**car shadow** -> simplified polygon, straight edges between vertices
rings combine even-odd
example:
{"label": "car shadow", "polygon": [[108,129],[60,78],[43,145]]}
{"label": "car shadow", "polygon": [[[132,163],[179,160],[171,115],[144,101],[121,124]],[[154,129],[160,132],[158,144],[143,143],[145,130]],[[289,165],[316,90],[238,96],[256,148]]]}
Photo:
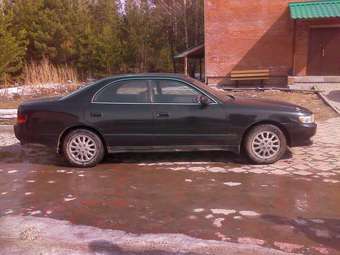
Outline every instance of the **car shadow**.
{"label": "car shadow", "polygon": [[227,163],[242,164],[246,164],[247,162],[246,158],[236,154],[230,152],[220,151],[197,151],[193,152],[161,152],[139,153],[121,153],[108,155],[105,160],[106,163],[144,163],[167,162],[218,162]]}
{"label": "car shadow", "polygon": [[339,251],[340,249],[340,244],[339,240],[340,234],[340,219],[333,219],[321,218],[313,219],[309,218],[299,217],[295,219],[292,219],[285,217],[273,215],[262,215],[261,217],[265,220],[275,224],[282,225],[286,225],[294,227],[295,231],[302,233],[309,239],[320,244]]}
{"label": "car shadow", "polygon": [[126,249],[122,249],[118,246],[113,244],[112,242],[104,240],[94,240],[96,241],[91,241],[88,245],[89,250],[95,254],[110,255],[197,255],[197,253],[193,253],[171,252],[162,251],[158,250],[144,251],[130,251]]}
{"label": "car shadow", "polygon": [[[237,165],[250,165],[249,161],[243,152],[239,155],[231,152],[221,151],[195,151],[191,152],[160,152],[138,153],[120,153],[107,155],[104,159],[103,163],[109,164],[120,163],[150,163],[173,162],[202,162],[221,163]],[[62,156],[56,154],[54,149],[39,145],[24,145],[22,146],[18,143],[7,146],[0,146],[0,162],[11,163],[17,163],[26,162],[34,164],[53,165],[61,167],[69,167],[68,163],[64,160]],[[282,159],[288,159],[292,158],[292,154],[290,150],[287,150],[287,152]]]}

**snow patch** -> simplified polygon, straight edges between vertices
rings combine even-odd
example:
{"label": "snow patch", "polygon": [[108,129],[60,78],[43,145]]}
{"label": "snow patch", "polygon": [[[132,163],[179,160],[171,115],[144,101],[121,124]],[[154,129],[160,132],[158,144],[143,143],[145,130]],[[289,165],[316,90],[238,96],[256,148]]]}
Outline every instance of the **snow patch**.
{"label": "snow patch", "polygon": [[213,225],[219,228],[223,227],[222,226],[222,222],[226,219],[222,218],[218,218],[214,220]]}
{"label": "snow patch", "polygon": [[235,182],[225,182],[224,185],[232,187],[239,186],[243,183]]}
{"label": "snow patch", "polygon": [[7,209],[4,213],[6,215],[14,213],[15,212],[11,209]]}
{"label": "snow patch", "polygon": [[195,172],[201,172],[205,170],[205,168],[203,167],[189,167],[188,170]]}
{"label": "snow patch", "polygon": [[39,214],[41,214],[41,211],[39,210],[37,210],[30,213],[31,216]]}
{"label": "snow patch", "polygon": [[209,167],[207,168],[208,172],[217,173],[226,173],[226,170],[224,168],[220,167]]}
{"label": "snow patch", "polygon": [[260,214],[254,211],[240,211],[239,213],[244,216],[253,217],[259,216]]}
{"label": "snow patch", "polygon": [[338,180],[330,179],[324,179],[323,182],[337,184],[335,183],[339,183],[339,181]]}
{"label": "snow patch", "polygon": [[69,194],[68,196],[64,198],[64,201],[67,202],[72,201],[76,199],[76,197],[73,197],[73,196]]}
{"label": "snow patch", "polygon": [[17,109],[0,109],[0,119],[12,119],[17,117]]}
{"label": "snow patch", "polygon": [[212,213],[215,214],[222,214],[227,216],[231,214],[234,214],[238,211],[231,209],[232,210],[222,209],[211,209]]}

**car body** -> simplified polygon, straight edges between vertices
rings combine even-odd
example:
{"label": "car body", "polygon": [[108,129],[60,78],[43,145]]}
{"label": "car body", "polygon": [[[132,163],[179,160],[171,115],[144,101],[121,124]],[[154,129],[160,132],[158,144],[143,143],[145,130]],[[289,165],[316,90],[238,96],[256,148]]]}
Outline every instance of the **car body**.
{"label": "car body", "polygon": [[[18,121],[14,128],[16,136],[22,143],[38,143],[54,147],[58,153],[65,153],[64,145],[66,136],[71,132],[79,130],[87,130],[96,136],[102,144],[103,151],[108,153],[129,152],[163,151],[223,150],[240,153],[250,131],[259,126],[276,127],[277,131],[272,131],[271,136],[276,133],[284,139],[281,145],[296,146],[308,143],[317,130],[312,111],[293,104],[268,100],[258,100],[228,96],[225,92],[211,88],[202,83],[183,75],[169,74],[138,74],[115,76],[100,80],[84,87],[64,97],[59,97],[40,99],[24,103],[18,107]],[[260,160],[256,163],[272,163],[279,158],[268,160]],[[78,166],[91,166],[98,161],[90,163],[72,164]],[[270,141],[260,137],[263,141],[260,145],[269,145]],[[79,139],[72,144],[84,145]]]}

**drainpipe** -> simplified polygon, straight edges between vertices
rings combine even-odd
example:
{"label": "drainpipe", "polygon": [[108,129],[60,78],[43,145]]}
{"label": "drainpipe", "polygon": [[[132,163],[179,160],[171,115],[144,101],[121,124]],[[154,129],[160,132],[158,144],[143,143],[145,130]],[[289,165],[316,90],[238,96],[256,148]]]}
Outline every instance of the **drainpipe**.
{"label": "drainpipe", "polygon": [[185,70],[185,75],[189,76],[188,75],[188,58],[189,57],[185,56],[184,60],[185,64],[184,62]]}
{"label": "drainpipe", "polygon": [[293,29],[293,39],[292,44],[293,42],[292,49],[292,76],[295,76],[296,72],[295,68],[296,62],[295,64],[296,60],[296,31],[297,23],[295,19],[294,18]]}
{"label": "drainpipe", "polygon": [[202,81],[202,58],[199,58],[199,62],[200,74],[200,81]]}

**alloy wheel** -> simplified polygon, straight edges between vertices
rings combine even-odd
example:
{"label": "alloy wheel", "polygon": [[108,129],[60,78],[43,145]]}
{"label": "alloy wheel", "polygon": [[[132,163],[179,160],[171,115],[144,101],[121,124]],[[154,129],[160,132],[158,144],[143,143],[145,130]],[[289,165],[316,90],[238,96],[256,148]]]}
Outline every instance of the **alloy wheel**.
{"label": "alloy wheel", "polygon": [[273,132],[269,131],[264,131],[259,133],[254,137],[254,138],[251,144],[253,153],[258,157],[265,160],[270,159],[275,156],[280,152],[280,149],[281,143],[278,135]]}
{"label": "alloy wheel", "polygon": [[76,161],[80,163],[84,163],[88,162],[92,160],[96,157],[97,149],[97,147],[95,141],[91,137],[81,134],[83,135],[78,135],[72,138],[69,143],[67,149],[70,156]]}

